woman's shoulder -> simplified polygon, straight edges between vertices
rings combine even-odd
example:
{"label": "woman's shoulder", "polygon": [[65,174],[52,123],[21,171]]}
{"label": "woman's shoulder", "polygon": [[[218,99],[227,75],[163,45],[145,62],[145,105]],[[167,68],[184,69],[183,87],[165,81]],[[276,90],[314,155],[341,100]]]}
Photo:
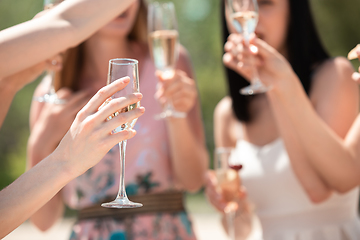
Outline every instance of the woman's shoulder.
{"label": "woman's shoulder", "polygon": [[316,69],[313,76],[312,82],[312,89],[311,91],[312,95],[319,95],[316,93],[327,91],[329,94],[331,90],[340,91],[344,89],[356,87],[356,83],[352,80],[351,76],[354,71],[351,63],[344,57],[335,57],[325,61],[320,65]]}
{"label": "woman's shoulder", "polygon": [[325,61],[317,67],[313,77],[313,80],[315,84],[322,84],[320,83],[325,82],[328,84],[333,82],[337,83],[335,82],[349,81],[354,70],[351,63],[344,57],[338,56],[340,57],[335,57],[327,60]]}

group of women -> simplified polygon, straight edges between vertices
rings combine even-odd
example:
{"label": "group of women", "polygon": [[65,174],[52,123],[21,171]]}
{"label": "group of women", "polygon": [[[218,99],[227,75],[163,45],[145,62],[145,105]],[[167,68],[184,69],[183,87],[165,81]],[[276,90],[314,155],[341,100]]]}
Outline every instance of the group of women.
{"label": "group of women", "polygon": [[[249,48],[235,31],[225,9],[226,1],[221,1],[224,53],[223,59],[228,87],[228,95],[219,102],[214,113],[215,147],[234,147],[233,155],[245,166],[239,173],[243,185],[238,191],[240,206],[235,221],[236,239],[247,239],[249,232],[240,230],[245,226],[243,214],[257,215],[260,220],[263,240],[324,240],[329,239],[340,240],[357,239],[360,234],[360,224],[357,213],[360,177],[360,141],[359,94],[357,84],[352,78],[354,71],[349,61],[342,57],[330,58],[320,41],[313,20],[308,0],[258,0],[259,10],[259,19],[255,34],[249,42],[256,48]],[[158,205],[182,202],[182,192],[187,191],[197,191],[205,184],[207,198],[223,214],[226,203],[217,183],[215,175],[208,169],[208,156],[202,122],[198,92],[188,54],[185,49],[181,47],[175,74],[166,80],[157,72],[150,56],[147,41],[146,20],[147,8],[144,0],[125,1],[128,8],[123,8],[115,19],[90,34],[54,53],[62,52],[62,63],[57,69],[55,86],[59,97],[67,100],[64,104],[55,104],[33,102],[30,111],[30,123],[31,133],[28,144],[28,166],[35,169],[63,144],[63,139],[81,116],[78,112],[90,107],[94,100],[89,100],[106,82],[108,60],[115,58],[133,58],[139,60],[140,78],[140,88],[143,95],[141,103],[148,112],[138,120],[135,128],[139,132],[128,144],[126,164],[126,184],[127,192],[144,200],[158,199]],[[122,213],[111,216],[102,214],[99,208],[96,214],[88,214],[95,206],[115,196],[118,189],[117,180],[119,176],[119,148],[115,146],[81,171],[90,170],[73,180],[69,179],[56,190],[31,215],[31,221],[42,230],[50,228],[63,214],[65,205],[79,210],[79,219],[73,227],[70,239],[196,239],[189,217],[183,207],[173,211],[165,211],[157,205],[150,212]],[[240,95],[239,90],[248,84],[254,63],[261,80],[269,89],[266,93],[249,96]],[[155,120],[154,115],[160,112],[164,103],[171,100],[175,109],[186,113],[186,117]],[[50,79],[44,78],[35,91],[34,96],[42,96],[50,90]],[[68,0],[44,15],[64,9],[72,3]],[[164,197],[177,200],[160,201]]]}

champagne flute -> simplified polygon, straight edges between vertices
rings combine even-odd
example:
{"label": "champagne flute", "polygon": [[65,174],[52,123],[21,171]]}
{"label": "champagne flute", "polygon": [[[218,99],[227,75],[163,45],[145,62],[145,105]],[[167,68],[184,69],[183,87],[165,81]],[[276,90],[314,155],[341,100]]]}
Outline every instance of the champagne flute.
{"label": "champagne flute", "polygon": [[[44,95],[39,97],[35,97],[34,100],[40,102],[44,102],[56,104],[64,104],[66,100],[62,99],[58,98],[58,97],[55,90],[54,83],[55,76],[55,72],[51,70],[48,70],[47,73],[48,78],[52,79],[51,80],[51,83],[50,87],[49,92]],[[46,10],[50,9],[54,7],[58,4],[64,0],[44,0],[44,10]],[[56,62],[57,61],[53,60],[52,62],[55,66]]]}
{"label": "champagne flute", "polygon": [[[113,59],[109,61],[109,68],[107,84],[109,84],[121,78],[126,76],[130,77],[130,83],[123,89],[119,91],[112,96],[112,99],[122,97],[130,94],[139,92],[139,84],[138,65],[138,61],[133,59]],[[113,208],[134,208],[144,206],[140,203],[131,202],[128,198],[126,194],[125,187],[125,155],[127,140],[125,140],[119,143],[120,151],[120,180],[119,191],[115,200],[111,202],[101,204],[102,207]],[[137,119],[135,119],[130,122],[124,124],[120,126],[113,130],[113,134],[119,132],[125,129],[132,129],[135,124]],[[118,112],[114,113],[113,116],[117,116],[118,114],[123,112],[127,112],[140,107],[140,101],[124,108]],[[109,119],[113,118],[110,115]]]}
{"label": "champagne flute", "polygon": [[[148,28],[150,52],[154,63],[157,70],[160,70],[165,78],[171,78],[175,73],[175,67],[178,59],[179,51],[179,45],[177,23],[174,4],[170,2],[162,3],[155,2],[150,4],[149,3],[148,18]],[[168,99],[163,110],[163,112],[155,116],[156,119],[160,119],[169,117],[180,118],[186,118],[186,112],[180,112],[175,110],[171,100]]]}
{"label": "champagne flute", "polygon": [[222,192],[224,199],[227,203],[227,205],[225,208],[225,214],[228,231],[229,236],[231,240],[236,240],[234,223],[236,211],[238,208],[238,204],[237,202],[238,198],[237,194],[239,190],[240,186],[240,179],[238,174],[238,170],[242,169],[242,165],[231,161],[231,154],[234,148],[216,148],[214,156],[216,161],[214,161],[215,167],[214,167],[219,186]]}
{"label": "champagne flute", "polygon": [[[251,34],[255,32],[256,27],[258,20],[258,5],[256,0],[227,0],[227,9],[229,12],[230,18],[236,31],[242,34],[244,38],[246,47],[249,47],[249,38]],[[244,95],[250,95],[262,93],[266,92],[269,88],[263,84],[260,79],[256,68],[253,61],[252,62],[252,75],[250,81],[252,83],[248,86],[240,90],[240,93]],[[254,60],[253,56],[252,60]]]}

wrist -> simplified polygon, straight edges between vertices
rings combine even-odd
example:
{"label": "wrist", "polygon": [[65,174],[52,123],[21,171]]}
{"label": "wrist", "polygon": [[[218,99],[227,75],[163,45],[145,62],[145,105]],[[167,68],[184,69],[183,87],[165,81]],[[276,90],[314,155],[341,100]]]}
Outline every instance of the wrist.
{"label": "wrist", "polygon": [[77,167],[72,164],[71,158],[70,160],[62,151],[60,151],[57,147],[47,158],[51,159],[58,167],[59,171],[59,174],[63,177],[60,177],[64,180],[65,184],[66,184],[72,180],[80,175],[76,168]]}
{"label": "wrist", "polygon": [[51,154],[56,148],[58,143],[52,143],[52,138],[48,138],[49,134],[43,126],[37,127],[38,125],[33,129],[28,141],[29,150],[30,150],[32,154],[31,158],[34,159],[34,163],[31,165],[35,165],[40,161]]}
{"label": "wrist", "polygon": [[295,76],[290,76],[289,78],[283,79],[282,79],[275,81],[275,84],[271,85],[270,89],[267,93],[267,96],[271,99],[278,99],[282,101],[290,101],[290,102],[303,91],[303,88],[301,84],[300,85],[300,80]]}

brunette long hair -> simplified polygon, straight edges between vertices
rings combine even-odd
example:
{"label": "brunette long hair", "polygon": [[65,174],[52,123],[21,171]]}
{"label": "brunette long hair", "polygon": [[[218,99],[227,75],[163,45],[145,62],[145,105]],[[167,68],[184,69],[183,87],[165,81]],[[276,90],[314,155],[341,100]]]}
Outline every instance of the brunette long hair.
{"label": "brunette long hair", "polygon": [[[311,12],[310,6],[308,0],[289,0],[290,21],[288,27],[286,40],[288,55],[288,60],[294,71],[298,76],[307,94],[308,94],[311,88],[312,76],[314,68],[330,57],[329,56],[321,42],[315,27]],[[240,75],[226,67],[225,68],[226,75],[227,77],[229,94],[232,100],[232,108],[238,120],[244,122],[250,122],[252,119],[249,109],[250,102],[257,96],[245,96],[240,94],[238,90],[250,84]],[[229,33],[226,23],[225,16],[225,8],[224,1],[222,1],[222,17],[223,39],[223,45],[227,40]]]}
{"label": "brunette long hair", "polygon": [[[63,66],[62,70],[56,73],[54,83],[56,91],[63,87],[66,87],[74,91],[79,90],[78,83],[79,76],[83,65],[84,49],[84,43],[82,43],[77,46],[73,48],[68,49],[63,56]],[[128,39],[134,41],[142,43],[147,43],[147,5],[144,0],[140,0],[140,4],[138,12],[133,27],[128,36]]]}

